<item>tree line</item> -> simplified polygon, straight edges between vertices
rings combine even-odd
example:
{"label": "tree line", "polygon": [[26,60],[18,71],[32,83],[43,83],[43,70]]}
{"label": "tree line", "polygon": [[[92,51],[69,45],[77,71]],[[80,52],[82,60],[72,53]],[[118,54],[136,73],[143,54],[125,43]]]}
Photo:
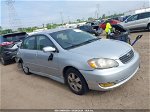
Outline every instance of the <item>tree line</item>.
{"label": "tree line", "polygon": [[[42,27],[36,27],[38,26],[23,28],[19,28],[15,31],[14,31],[11,29],[3,29],[0,25],[0,35],[5,34],[17,32],[32,32],[38,29],[45,28],[49,29],[53,29],[59,26],[62,26],[62,24],[56,24],[52,23],[50,24],[51,23],[47,24],[44,26],[44,23]],[[96,19],[102,20],[101,19],[115,18],[121,16],[125,15],[122,13],[120,14],[115,14],[107,16],[104,14],[100,17]],[[91,17],[90,16],[87,20],[81,19],[77,19],[76,21],[72,22],[69,21],[69,24],[73,23],[77,23],[91,21],[95,20],[95,18]]]}

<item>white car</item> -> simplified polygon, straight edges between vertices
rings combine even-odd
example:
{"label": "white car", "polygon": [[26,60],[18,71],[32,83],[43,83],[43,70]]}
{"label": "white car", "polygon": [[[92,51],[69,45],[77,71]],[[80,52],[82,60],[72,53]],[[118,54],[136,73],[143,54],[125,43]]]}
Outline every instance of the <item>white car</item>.
{"label": "white car", "polygon": [[148,29],[150,32],[150,12],[142,12],[144,13],[139,13],[131,16],[126,19],[125,21],[120,23],[124,28],[131,30],[146,29]]}

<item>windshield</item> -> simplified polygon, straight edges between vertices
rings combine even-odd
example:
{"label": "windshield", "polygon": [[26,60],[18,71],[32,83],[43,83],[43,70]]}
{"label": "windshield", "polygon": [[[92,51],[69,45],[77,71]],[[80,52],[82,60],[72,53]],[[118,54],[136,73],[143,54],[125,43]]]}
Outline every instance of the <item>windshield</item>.
{"label": "windshield", "polygon": [[75,48],[76,47],[87,44],[96,40],[101,39],[99,38],[98,38],[90,34],[85,32],[78,29],[67,29],[69,30],[64,30],[52,33],[50,35],[62,48],[67,49]]}

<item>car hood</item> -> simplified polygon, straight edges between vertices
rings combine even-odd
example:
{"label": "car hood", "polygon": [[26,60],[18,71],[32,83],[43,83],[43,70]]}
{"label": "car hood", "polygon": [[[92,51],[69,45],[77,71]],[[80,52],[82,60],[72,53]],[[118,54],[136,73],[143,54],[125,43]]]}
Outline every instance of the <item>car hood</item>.
{"label": "car hood", "polygon": [[87,56],[91,58],[105,58],[116,59],[120,59],[118,58],[132,49],[132,47],[131,46],[124,42],[119,41],[115,40],[105,39],[102,39],[98,40],[94,42],[87,44],[84,45],[79,47],[74,48],[69,50],[69,52],[80,54],[84,56]]}

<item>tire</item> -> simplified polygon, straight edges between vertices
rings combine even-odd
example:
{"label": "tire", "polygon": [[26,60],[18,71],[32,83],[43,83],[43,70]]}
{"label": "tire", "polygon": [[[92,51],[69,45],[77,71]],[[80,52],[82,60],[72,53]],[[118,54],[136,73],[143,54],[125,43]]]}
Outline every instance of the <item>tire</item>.
{"label": "tire", "polygon": [[69,68],[66,72],[65,74],[65,78],[67,85],[72,92],[78,95],[82,95],[86,93],[87,91],[88,93],[89,88],[88,90],[88,86],[84,78],[80,72],[73,68]]}
{"label": "tire", "polygon": [[30,75],[32,73],[29,72],[29,68],[25,66],[23,62],[21,63],[21,67],[23,71],[26,75]]}
{"label": "tire", "polygon": [[150,31],[150,22],[147,27],[148,31]]}
{"label": "tire", "polygon": [[2,65],[6,65],[7,64],[6,59],[5,61],[3,57],[1,57],[0,60]]}
{"label": "tire", "polygon": [[95,33],[95,36],[99,36],[101,34]]}

